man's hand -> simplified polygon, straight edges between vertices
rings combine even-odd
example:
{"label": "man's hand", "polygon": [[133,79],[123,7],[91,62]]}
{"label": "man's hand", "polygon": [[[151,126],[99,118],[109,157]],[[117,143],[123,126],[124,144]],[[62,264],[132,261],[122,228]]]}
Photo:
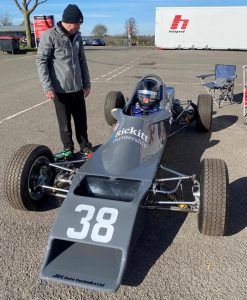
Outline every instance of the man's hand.
{"label": "man's hand", "polygon": [[45,92],[45,95],[48,100],[55,100],[57,97],[54,91],[52,90],[50,91]]}
{"label": "man's hand", "polygon": [[90,88],[87,88],[83,89],[83,90],[85,98],[88,96],[89,96],[89,95],[91,91],[91,89]]}

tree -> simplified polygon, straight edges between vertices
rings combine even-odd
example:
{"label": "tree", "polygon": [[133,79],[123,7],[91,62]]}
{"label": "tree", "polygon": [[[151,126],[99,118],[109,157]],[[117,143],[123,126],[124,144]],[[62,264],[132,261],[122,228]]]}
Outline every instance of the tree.
{"label": "tree", "polygon": [[139,31],[138,30],[137,22],[136,22],[135,18],[131,17],[130,18],[126,20],[125,26],[125,30],[127,37],[129,33],[131,36],[135,36],[137,35]]}
{"label": "tree", "polygon": [[92,31],[92,35],[97,37],[102,38],[107,34],[107,30],[108,31],[106,26],[101,24],[99,24],[95,26]]}
{"label": "tree", "polygon": [[[137,24],[135,18],[131,17],[130,18],[126,20],[125,25],[125,31],[126,35],[128,38],[128,44],[130,47],[133,43],[132,42],[132,38],[137,36],[138,32]],[[134,45],[136,43],[135,41]]]}
{"label": "tree", "polygon": [[[38,6],[43,3],[47,2],[47,0],[22,0],[22,7],[19,3],[20,0],[13,0],[18,8],[21,12],[23,14],[25,26],[27,42],[27,44],[30,48],[31,46],[31,31],[30,16],[37,7]],[[34,2],[30,8],[29,7],[32,1],[34,1]]]}
{"label": "tree", "polygon": [[0,25],[5,26],[7,26],[12,25],[12,21],[10,15],[7,13],[3,14],[0,16]]}

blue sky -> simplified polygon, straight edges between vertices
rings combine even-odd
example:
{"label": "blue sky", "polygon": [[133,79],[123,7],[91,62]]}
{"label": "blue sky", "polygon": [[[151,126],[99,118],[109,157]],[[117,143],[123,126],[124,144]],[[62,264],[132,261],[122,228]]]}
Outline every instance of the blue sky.
{"label": "blue sky", "polygon": [[[61,18],[63,10],[68,4],[77,4],[83,12],[84,18],[84,23],[81,28],[82,35],[90,35],[94,26],[98,24],[104,24],[108,29],[108,34],[122,34],[124,31],[124,25],[127,19],[131,17],[135,18],[139,30],[139,34],[149,34],[153,35],[155,30],[155,8],[165,6],[233,6],[247,6],[247,0],[162,0],[158,1],[154,0],[107,0],[90,0],[86,1],[72,0],[48,0],[46,3],[42,4],[35,10],[33,15],[55,15],[55,21],[59,21]],[[8,13],[12,19],[13,24],[17,25],[21,23],[23,19],[13,0],[0,0],[0,15]],[[18,1],[22,4],[22,0]]]}

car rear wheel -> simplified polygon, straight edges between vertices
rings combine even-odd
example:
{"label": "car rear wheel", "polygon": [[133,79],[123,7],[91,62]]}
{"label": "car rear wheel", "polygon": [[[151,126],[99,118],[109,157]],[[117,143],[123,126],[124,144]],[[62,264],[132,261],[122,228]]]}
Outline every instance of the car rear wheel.
{"label": "car rear wheel", "polygon": [[12,207],[19,210],[31,210],[29,211],[37,210],[43,206],[48,199],[48,195],[43,191],[40,185],[53,185],[54,177],[54,170],[48,164],[53,161],[53,155],[50,149],[45,146],[32,144],[28,144],[21,147],[12,157],[7,165],[6,171],[4,175],[4,191],[7,200]]}
{"label": "car rear wheel", "polygon": [[213,100],[212,96],[208,94],[202,94],[198,96],[197,110],[198,112],[197,120],[196,118],[197,129],[202,132],[207,132],[211,130],[212,122],[212,116]]}
{"label": "car rear wheel", "polygon": [[198,228],[201,233],[206,235],[215,236],[223,236],[226,230],[228,209],[228,197],[229,183],[228,172],[227,167],[224,161],[219,159],[204,159],[201,164],[200,192],[200,205],[198,217]]}
{"label": "car rear wheel", "polygon": [[125,102],[124,95],[119,91],[110,91],[107,95],[105,100],[104,111],[106,122],[111,126],[112,126],[116,123],[116,119],[113,117],[111,113],[112,109],[117,108],[124,108],[125,104]]}

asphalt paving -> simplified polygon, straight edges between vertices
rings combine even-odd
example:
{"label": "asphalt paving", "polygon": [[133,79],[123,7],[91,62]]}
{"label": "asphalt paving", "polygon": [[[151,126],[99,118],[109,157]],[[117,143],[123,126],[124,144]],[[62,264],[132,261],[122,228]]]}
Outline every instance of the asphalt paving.
{"label": "asphalt paving", "polygon": [[141,76],[152,73],[161,76],[166,84],[175,88],[177,98],[183,100],[190,99],[196,103],[198,95],[206,92],[197,75],[213,73],[216,63],[237,65],[237,76],[234,94],[234,101],[232,105],[224,104],[222,108],[214,107],[212,133],[199,134],[193,125],[169,139],[165,150],[164,163],[168,167],[187,174],[200,174],[200,161],[207,157],[224,159],[228,167],[230,186],[229,222],[226,236],[220,237],[202,236],[197,229],[197,214],[188,214],[172,212],[155,212],[146,225],[144,231],[130,256],[122,284],[116,293],[97,292],[76,287],[49,282],[41,281],[39,275],[44,256],[49,233],[59,208],[51,203],[40,212],[15,211],[9,204],[3,192],[3,180],[9,159],[23,144],[42,144],[48,146],[54,153],[62,150],[53,103],[45,100],[38,78],[34,54],[18,55],[0,54],[0,151],[1,155],[0,166],[0,255],[1,259],[0,280],[0,300],[35,300],[118,299],[156,299],[246,299],[247,289],[247,227],[247,137],[247,117],[243,116],[241,107],[242,91],[242,65],[247,64],[246,51],[161,50],[150,47],[114,48],[105,47],[93,48],[87,47],[86,52],[92,83],[92,92],[86,100],[88,117],[89,137],[94,146],[105,143],[111,131],[104,119],[104,100],[107,93],[112,90],[121,90],[126,97],[130,97],[136,83]]}

